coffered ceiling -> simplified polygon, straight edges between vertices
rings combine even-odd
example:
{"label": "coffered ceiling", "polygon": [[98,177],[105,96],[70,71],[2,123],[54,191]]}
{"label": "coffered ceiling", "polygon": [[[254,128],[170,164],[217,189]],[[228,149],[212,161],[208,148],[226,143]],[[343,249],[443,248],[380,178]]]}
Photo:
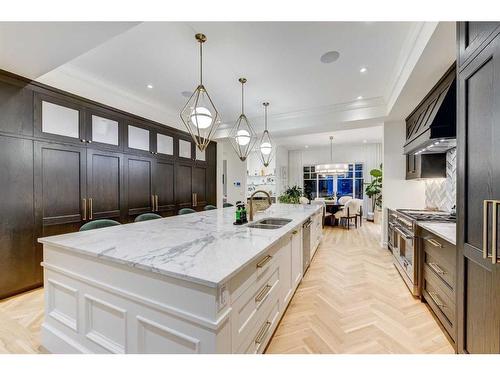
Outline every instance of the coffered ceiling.
{"label": "coffered ceiling", "polygon": [[[227,128],[233,124],[240,111],[240,87],[237,79],[242,76],[248,79],[246,87],[246,113],[259,131],[263,126],[263,101],[269,101],[269,127],[276,137],[291,136],[380,125],[397,97],[412,65],[432,36],[438,23],[410,22],[168,22],[114,23],[88,24],[88,37],[61,23],[39,28],[40,24],[11,24],[9,33],[0,25],[0,41],[11,43],[17,26],[30,41],[29,34],[38,35],[36,52],[41,60],[50,60],[49,55],[70,49],[71,53],[52,60],[41,69],[36,68],[36,61],[22,62],[24,68],[17,72],[15,61],[2,59],[0,67],[17,73],[30,72],[30,77],[59,88],[183,129],[178,112],[187,99],[181,93],[194,90],[199,80],[199,49],[193,35],[198,32],[206,33],[208,40],[204,47],[204,82],[221,114],[223,122],[218,136],[223,137]],[[327,51],[338,51],[340,55],[336,61],[326,64],[319,59]]]}

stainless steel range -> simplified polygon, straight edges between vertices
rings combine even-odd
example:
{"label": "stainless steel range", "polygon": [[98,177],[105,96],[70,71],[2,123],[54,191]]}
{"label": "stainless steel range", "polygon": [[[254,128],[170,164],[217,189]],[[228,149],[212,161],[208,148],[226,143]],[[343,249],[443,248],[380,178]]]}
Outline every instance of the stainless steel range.
{"label": "stainless steel range", "polygon": [[392,210],[388,209],[388,246],[394,257],[394,264],[398,270],[408,287],[414,296],[419,296],[419,266],[419,243],[417,235],[417,222],[421,221],[432,222],[456,222],[456,216],[448,212],[438,211],[415,210],[407,209]]}

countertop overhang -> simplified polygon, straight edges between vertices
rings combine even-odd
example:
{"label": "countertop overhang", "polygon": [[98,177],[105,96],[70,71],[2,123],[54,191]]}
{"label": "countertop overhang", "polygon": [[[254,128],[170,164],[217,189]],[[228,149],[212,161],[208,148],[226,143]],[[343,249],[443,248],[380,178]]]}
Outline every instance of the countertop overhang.
{"label": "countertop overhang", "polygon": [[273,204],[270,208],[255,215],[255,220],[267,217],[281,217],[293,220],[279,229],[260,229],[234,225],[234,207],[207,211],[117,226],[42,238],[37,239],[40,243],[66,251],[75,252],[140,269],[212,287],[217,287],[225,283],[240,270],[321,209],[323,206],[309,205]]}

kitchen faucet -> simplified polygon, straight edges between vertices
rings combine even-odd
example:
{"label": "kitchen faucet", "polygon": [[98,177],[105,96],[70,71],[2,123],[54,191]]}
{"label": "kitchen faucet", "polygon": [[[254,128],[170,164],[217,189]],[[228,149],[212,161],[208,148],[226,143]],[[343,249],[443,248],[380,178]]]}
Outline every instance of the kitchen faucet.
{"label": "kitchen faucet", "polygon": [[263,190],[257,190],[251,194],[250,199],[249,206],[250,204],[249,211],[249,220],[252,221],[253,221],[253,200],[254,196],[258,193],[263,193],[266,195],[270,206],[272,205],[272,202],[271,197],[269,193]]}

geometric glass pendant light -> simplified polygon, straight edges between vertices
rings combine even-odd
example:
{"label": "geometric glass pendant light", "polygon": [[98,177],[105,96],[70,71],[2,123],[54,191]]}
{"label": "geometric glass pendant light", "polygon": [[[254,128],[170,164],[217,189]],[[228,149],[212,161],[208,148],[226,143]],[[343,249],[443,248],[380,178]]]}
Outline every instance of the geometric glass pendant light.
{"label": "geometric glass pendant light", "polygon": [[249,155],[253,148],[257,140],[257,135],[251,125],[244,113],[244,84],[248,81],[244,78],[239,78],[239,82],[241,83],[242,92],[241,101],[241,113],[236,122],[229,135],[231,143],[236,153],[241,161],[245,161]]}
{"label": "geometric glass pendant light", "polygon": [[315,166],[315,172],[323,176],[334,175],[344,174],[348,172],[349,168],[348,164],[342,163],[333,163],[333,136],[330,136],[330,158],[331,164],[320,164]]}
{"label": "geometric glass pendant light", "polygon": [[265,109],[265,129],[262,135],[260,142],[260,158],[264,166],[264,167],[268,167],[273,157],[273,143],[270,136],[269,132],[267,128],[267,109],[269,105],[269,102],[264,102],[263,105]]}
{"label": "geometric glass pendant light", "polygon": [[199,84],[181,111],[180,115],[181,119],[189,132],[200,151],[204,151],[212,139],[221,121],[220,116],[203,84],[203,74],[202,45],[207,39],[204,34],[196,34],[195,37],[200,45],[200,82]]}

